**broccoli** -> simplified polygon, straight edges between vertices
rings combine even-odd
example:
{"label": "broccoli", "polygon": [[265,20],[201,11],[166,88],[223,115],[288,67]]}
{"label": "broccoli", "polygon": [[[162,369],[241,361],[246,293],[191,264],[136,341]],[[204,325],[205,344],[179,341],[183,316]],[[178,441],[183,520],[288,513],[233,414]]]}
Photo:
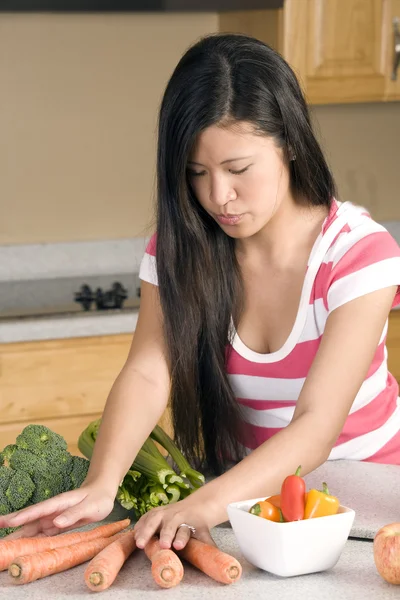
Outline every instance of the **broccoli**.
{"label": "broccoli", "polygon": [[23,471],[27,473],[31,476],[36,475],[36,476],[47,477],[49,473],[49,465],[45,458],[37,455],[27,450],[17,447],[16,451],[13,454],[9,462],[9,466],[16,471]]}
{"label": "broccoli", "polygon": [[10,444],[5,447],[1,453],[0,464],[3,465],[9,466],[10,461],[12,456],[17,448],[17,446],[15,445]]}
{"label": "broccoli", "polygon": [[65,480],[62,474],[51,473],[48,477],[34,476],[32,477],[35,487],[34,491],[30,500],[34,504],[38,503],[68,490],[65,485]]}
{"label": "broccoli", "polygon": [[14,471],[5,493],[6,496],[13,510],[19,510],[25,506],[32,496],[35,490],[35,485],[28,473],[21,471]]}
{"label": "broccoli", "polygon": [[[60,435],[41,425],[27,425],[18,436],[15,444],[8,445],[0,454],[0,514],[6,514],[37,503],[64,492],[80,487],[87,474],[89,461],[80,457],[74,457],[68,452],[66,442]],[[5,530],[0,528],[0,537],[6,535]]]}
{"label": "broccoli", "polygon": [[32,424],[25,427],[21,433],[16,437],[16,445],[21,448],[28,450],[39,455],[48,454],[59,450],[67,451],[67,444],[64,438],[43,425]]}
{"label": "broccoli", "polygon": [[1,466],[0,467],[0,492],[6,490],[10,482],[13,475],[13,470],[7,466],[3,465]]}
{"label": "broccoli", "polygon": [[6,515],[10,513],[12,509],[7,497],[5,493],[1,488],[0,490],[0,516]]}
{"label": "broccoli", "polygon": [[72,456],[72,469],[69,475],[71,483],[71,489],[76,489],[80,487],[84,481],[87,475],[90,463],[88,459],[78,456]]}

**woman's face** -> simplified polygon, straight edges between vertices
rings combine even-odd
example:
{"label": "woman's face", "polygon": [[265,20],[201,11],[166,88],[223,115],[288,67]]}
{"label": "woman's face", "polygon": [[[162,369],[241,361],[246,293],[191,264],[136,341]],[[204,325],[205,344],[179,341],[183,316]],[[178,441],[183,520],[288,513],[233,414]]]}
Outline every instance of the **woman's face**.
{"label": "woman's face", "polygon": [[187,166],[189,180],[196,197],[202,206],[229,236],[240,239],[246,238],[258,233],[266,226],[283,202],[291,198],[289,186],[289,174],[282,149],[278,148],[272,138],[255,134],[253,126],[246,122],[227,127],[211,126],[200,134]]}

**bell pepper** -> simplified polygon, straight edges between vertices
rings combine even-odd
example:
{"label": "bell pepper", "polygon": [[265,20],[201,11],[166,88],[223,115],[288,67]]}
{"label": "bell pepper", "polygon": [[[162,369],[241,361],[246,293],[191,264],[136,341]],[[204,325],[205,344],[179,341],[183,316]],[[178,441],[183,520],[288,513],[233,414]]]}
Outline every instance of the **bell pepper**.
{"label": "bell pepper", "polygon": [[249,511],[250,513],[263,518],[276,522],[282,522],[283,520],[281,510],[266,500],[257,503],[252,506]]}
{"label": "bell pepper", "polygon": [[265,499],[269,502],[278,508],[280,508],[280,504],[281,500],[280,498],[280,494],[276,494],[278,495],[271,496]]}
{"label": "bell pepper", "polygon": [[[266,500],[275,506],[279,508],[281,507],[281,498],[280,494],[276,494],[278,495],[271,496],[266,498]],[[307,496],[308,494],[306,491],[305,496],[305,505],[307,501]]]}
{"label": "bell pepper", "polygon": [[306,519],[319,517],[333,515],[337,513],[339,508],[339,501],[337,497],[330,495],[327,485],[324,481],[322,491],[314,489],[309,490],[305,509],[304,518]]}
{"label": "bell pepper", "polygon": [[287,476],[283,482],[281,490],[281,508],[283,516],[286,521],[292,521],[301,520],[304,518],[305,504],[305,492],[306,488],[304,479],[300,476],[301,466],[299,466],[294,475]]}

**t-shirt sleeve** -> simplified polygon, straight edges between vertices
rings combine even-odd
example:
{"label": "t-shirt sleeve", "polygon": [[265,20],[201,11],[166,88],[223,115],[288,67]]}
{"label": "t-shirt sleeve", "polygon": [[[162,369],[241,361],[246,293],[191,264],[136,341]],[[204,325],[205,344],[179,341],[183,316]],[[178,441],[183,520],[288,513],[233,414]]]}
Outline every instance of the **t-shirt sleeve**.
{"label": "t-shirt sleeve", "polygon": [[145,252],[140,265],[139,274],[139,278],[144,281],[148,282],[154,285],[158,285],[157,269],[156,262],[156,233],[151,238],[146,247]]}
{"label": "t-shirt sleeve", "polygon": [[365,236],[356,231],[349,232],[346,236],[342,236],[342,241],[332,256],[332,266],[328,281],[326,300],[326,304],[329,312],[352,300],[377,290],[396,285],[398,286],[392,307],[400,305],[400,247],[387,230],[380,226],[374,231],[365,231]]}

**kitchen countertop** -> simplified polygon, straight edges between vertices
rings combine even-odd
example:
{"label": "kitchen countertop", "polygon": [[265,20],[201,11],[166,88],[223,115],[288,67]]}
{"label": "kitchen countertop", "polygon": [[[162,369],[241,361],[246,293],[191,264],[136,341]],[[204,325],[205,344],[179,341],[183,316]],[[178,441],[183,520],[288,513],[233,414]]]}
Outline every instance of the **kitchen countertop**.
{"label": "kitchen countertop", "polygon": [[[385,582],[377,573],[373,558],[373,545],[371,541],[362,541],[348,540],[337,564],[330,571],[290,578],[280,578],[258,569],[244,559],[239,549],[232,529],[227,525],[214,528],[212,534],[220,549],[236,557],[242,563],[243,571],[241,580],[229,586],[216,583],[190,565],[184,564],[185,574],[179,586],[170,590],[163,590],[156,585],[151,577],[150,564],[143,551],[136,551],[122,569],[116,580],[110,589],[102,592],[101,597],[115,600],[171,598],[175,600],[186,599],[194,600],[217,599],[258,600],[265,597],[287,600],[303,597],[309,600],[319,600],[323,597],[335,600],[377,600],[398,599],[398,587]],[[20,600],[42,600],[46,598],[61,600],[83,600],[91,594],[83,582],[84,564],[68,571],[22,586],[16,586],[9,582],[7,572],[0,573],[0,600],[7,600],[11,597]]]}
{"label": "kitchen countertop", "polygon": [[116,312],[112,314],[94,313],[87,315],[83,312],[78,314],[53,317],[42,317],[4,320],[0,326],[0,343],[8,343],[41,340],[80,337],[110,335],[124,333],[131,333],[135,330],[138,316],[138,309],[127,312]]}
{"label": "kitchen countertop", "polygon": [[[398,502],[400,487],[400,467],[396,466],[344,460],[327,462],[306,477],[307,490],[314,486],[320,487],[322,481],[327,481],[331,492],[338,495],[342,503],[355,509],[356,517],[349,539],[337,564],[329,571],[290,578],[280,578],[252,566],[242,555],[229,522],[221,524],[212,530],[213,538],[220,549],[236,557],[242,563],[243,573],[240,581],[230,586],[216,583],[185,562],[185,575],[180,585],[170,590],[161,590],[153,581],[150,570],[150,563],[142,551],[136,551],[123,568],[110,590],[102,592],[102,597],[117,600],[136,598],[157,599],[163,594],[175,600],[238,599],[255,600],[265,596],[282,600],[291,600],[302,596],[310,600],[319,600],[323,597],[335,600],[365,600],[372,599],[387,600],[398,597],[398,587],[387,583],[378,575],[374,564],[372,539],[356,539],[360,537],[372,537],[381,526],[400,520]],[[60,600],[82,600],[89,597],[90,592],[83,583],[84,564],[67,571],[21,587],[10,584],[7,572],[0,573],[0,600],[8,600],[11,595],[18,600],[42,600],[46,598]],[[131,515],[116,504],[114,510],[105,521],[117,520]]]}

